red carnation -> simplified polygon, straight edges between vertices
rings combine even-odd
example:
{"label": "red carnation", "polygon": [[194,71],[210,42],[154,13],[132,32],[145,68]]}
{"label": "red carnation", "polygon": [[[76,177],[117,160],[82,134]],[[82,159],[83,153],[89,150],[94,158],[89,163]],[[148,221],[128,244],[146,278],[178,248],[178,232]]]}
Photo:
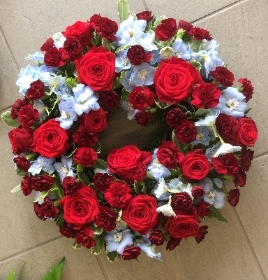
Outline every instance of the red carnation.
{"label": "red carnation", "polygon": [[140,45],[133,45],[128,49],[127,56],[131,64],[137,66],[145,62],[149,62],[152,56],[152,54],[153,53],[149,52],[146,53],[144,48]]}
{"label": "red carnation", "polygon": [[221,94],[221,90],[218,90],[217,86],[211,83],[206,83],[204,84],[195,86],[195,87],[192,93],[193,100],[191,102],[193,105],[199,108],[213,108],[217,106],[219,102],[219,98]]}
{"label": "red carnation", "polygon": [[94,233],[90,228],[86,227],[85,227],[81,229],[76,233],[75,239],[77,243],[87,248],[91,248],[95,246],[96,245],[96,241],[93,239],[93,235]]}
{"label": "red carnation", "polygon": [[83,47],[81,45],[79,41],[76,37],[67,37],[64,43],[63,48],[65,52],[65,60],[70,59],[70,60],[74,60],[80,57],[82,54]]}
{"label": "red carnation", "polygon": [[41,205],[36,202],[34,204],[33,202],[34,211],[37,217],[41,220],[45,221],[46,219],[42,211],[42,205]]}
{"label": "red carnation", "polygon": [[244,95],[245,95],[246,99],[246,101],[249,101],[252,97],[253,92],[254,88],[252,85],[251,81],[245,78],[241,78],[237,81],[242,84],[241,90]]}
{"label": "red carnation", "polygon": [[114,110],[117,106],[119,102],[120,98],[118,94],[114,91],[110,91],[106,92],[100,93],[99,98],[100,101],[102,106],[105,110],[110,111]]}
{"label": "red carnation", "polygon": [[239,172],[239,161],[235,156],[234,154],[230,153],[225,155],[220,155],[220,156],[216,158],[214,157],[212,158],[212,162],[215,169],[218,174],[229,175],[233,175]]}
{"label": "red carnation", "polygon": [[147,168],[145,164],[141,163],[138,164],[133,177],[135,179],[133,180],[139,182],[146,178],[147,172]]}
{"label": "red carnation", "polygon": [[62,184],[64,193],[64,195],[69,195],[75,193],[80,187],[80,182],[76,179],[70,176],[66,176],[63,180]]}
{"label": "red carnation", "polygon": [[89,147],[78,147],[76,151],[75,152],[73,159],[77,164],[80,164],[88,167],[92,166],[97,159],[98,157],[97,153],[95,152],[93,148]]}
{"label": "red carnation", "polygon": [[98,134],[90,131],[85,125],[80,125],[77,130],[73,135],[73,141],[80,147],[90,147],[94,145],[94,144],[98,142]]}
{"label": "red carnation", "polygon": [[51,218],[55,219],[59,212],[59,210],[58,208],[54,206],[54,202],[47,197],[45,197],[44,201],[41,206],[41,210],[43,215],[45,215],[43,216],[47,218]]}
{"label": "red carnation", "polygon": [[243,152],[242,153],[240,161],[241,168],[245,171],[248,171],[250,166],[251,166],[251,161],[252,163],[254,151],[246,149],[245,149],[241,151]]}
{"label": "red carnation", "polygon": [[40,99],[44,96],[45,92],[45,87],[43,82],[39,80],[38,80],[31,83],[29,88],[26,93],[26,97],[31,100],[35,100]]}
{"label": "red carnation", "polygon": [[20,123],[22,126],[23,127],[29,128],[30,127],[37,121],[39,117],[39,113],[37,109],[34,109],[33,105],[29,104],[21,107],[20,111],[18,113],[18,119]]}
{"label": "red carnation", "polygon": [[202,218],[209,215],[210,211],[210,207],[209,209],[210,204],[204,201],[200,201],[196,206],[197,214]]}
{"label": "red carnation", "polygon": [[187,120],[187,116],[178,108],[173,108],[168,112],[166,117],[166,121],[169,126],[175,127],[179,125],[183,120]]}
{"label": "red carnation", "polygon": [[240,196],[240,192],[239,189],[233,189],[231,190],[230,190],[228,195],[227,198],[228,203],[232,206],[236,206],[238,204]]}
{"label": "red carnation", "polygon": [[24,195],[26,196],[30,195],[33,189],[32,186],[32,177],[27,175],[28,176],[24,176],[23,178],[20,187],[21,185],[21,189]]}
{"label": "red carnation", "polygon": [[200,243],[205,237],[205,236],[208,232],[208,226],[204,225],[205,226],[201,226],[196,237],[195,238],[197,243]]}
{"label": "red carnation", "polygon": [[16,164],[17,168],[23,171],[28,172],[28,170],[30,166],[28,159],[23,156],[24,155],[20,155],[18,156],[14,158],[13,157],[13,162]]}
{"label": "red carnation", "polygon": [[176,214],[180,212],[190,212],[193,207],[192,199],[191,198],[187,192],[182,192],[180,193],[176,193],[172,195],[171,201],[171,205],[173,209]]}
{"label": "red carnation", "polygon": [[246,173],[244,173],[246,172],[240,169],[235,175],[235,178],[234,183],[236,187],[244,187],[246,183],[247,177]]}
{"label": "red carnation", "polygon": [[205,195],[205,192],[203,188],[199,186],[194,186],[192,189],[192,194],[195,199],[199,197],[201,197]]}
{"label": "red carnation", "polygon": [[54,40],[52,38],[48,38],[41,47],[40,50],[43,51],[47,51],[52,48],[54,47]]}
{"label": "red carnation", "polygon": [[148,87],[143,88],[143,87],[138,86],[133,89],[129,95],[129,101],[131,104],[133,109],[142,110],[146,109],[149,105],[154,105],[154,103],[155,93],[151,91]]}
{"label": "red carnation", "polygon": [[107,173],[96,173],[93,178],[93,181],[96,188],[100,191],[105,191],[109,188],[110,184],[114,182],[114,177],[110,175]]}
{"label": "red carnation", "polygon": [[153,245],[159,246],[163,244],[164,242],[164,237],[162,231],[163,230],[155,229],[151,232],[149,239]]}
{"label": "red carnation", "polygon": [[147,21],[147,23],[151,21],[153,18],[152,12],[150,11],[142,11],[144,12],[137,13],[136,16],[138,20],[143,20]]}
{"label": "red carnation", "polygon": [[126,246],[128,247],[125,247],[123,252],[122,254],[122,258],[123,260],[127,260],[138,259],[136,258],[140,255],[141,249],[138,247],[130,246]]}
{"label": "red carnation", "polygon": [[200,40],[202,41],[204,39],[208,40],[212,40],[213,38],[212,39],[210,32],[205,29],[197,27],[193,27],[189,32],[190,35],[192,35],[194,40]]}
{"label": "red carnation", "polygon": [[105,206],[101,206],[100,208],[100,212],[98,214],[95,218],[95,221],[97,226],[102,228],[107,231],[111,231],[115,229],[116,226],[117,212],[114,211],[109,208],[110,207]]}
{"label": "red carnation", "polygon": [[32,187],[35,191],[44,192],[42,191],[47,191],[53,186],[54,182],[54,178],[48,175],[39,175],[39,176],[32,178]]}
{"label": "red carnation", "polygon": [[175,128],[175,135],[178,140],[182,143],[189,143],[195,140],[197,135],[197,130],[195,125],[194,122],[190,121],[185,119],[186,120],[182,120],[180,124]]}
{"label": "red carnation", "polygon": [[155,34],[155,35],[157,39],[162,41],[166,41],[172,38],[175,34],[177,30],[177,27],[176,20],[172,18],[168,18],[163,20],[162,20],[160,24],[156,27]]}
{"label": "red carnation", "polygon": [[179,22],[178,29],[182,29],[186,31],[188,34],[190,31],[193,27],[193,25],[187,21],[181,20]]}
{"label": "red carnation", "polygon": [[140,125],[145,127],[152,119],[152,113],[149,111],[140,111],[136,113],[134,117],[137,123]]}
{"label": "red carnation", "polygon": [[234,76],[232,72],[230,72],[227,68],[222,66],[219,66],[215,68],[215,70],[210,72],[210,75],[218,82],[223,86],[225,87],[229,87],[233,85],[234,80]]}
{"label": "red carnation", "polygon": [[61,48],[61,50],[56,48],[57,47],[53,47],[46,51],[44,58],[44,63],[48,66],[53,67],[57,67],[65,65],[65,60],[63,60],[63,53]]}
{"label": "red carnation", "polygon": [[65,223],[60,229],[59,232],[64,236],[68,238],[75,238],[76,234],[76,230],[75,230],[69,225]]}
{"label": "red carnation", "polygon": [[18,114],[21,108],[25,105],[29,104],[29,100],[26,98],[22,99],[17,99],[14,103],[11,108],[11,114],[10,114],[12,119],[16,119],[18,116]]}
{"label": "red carnation", "polygon": [[167,244],[166,249],[167,250],[174,250],[178,245],[179,247],[180,241],[181,243],[182,238],[174,238],[171,236]]}

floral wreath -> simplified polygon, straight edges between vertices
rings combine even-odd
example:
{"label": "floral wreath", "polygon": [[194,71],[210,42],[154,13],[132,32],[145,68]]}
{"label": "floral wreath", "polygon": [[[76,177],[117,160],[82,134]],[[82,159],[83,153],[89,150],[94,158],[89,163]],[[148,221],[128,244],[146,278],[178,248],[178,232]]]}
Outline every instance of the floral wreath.
{"label": "floral wreath", "polygon": [[[208,226],[204,224],[206,217],[226,221],[220,211],[227,201],[233,206],[237,205],[240,194],[239,187],[244,187],[253,156],[251,148],[257,140],[257,129],[255,123],[247,114],[249,110],[247,104],[253,93],[253,85],[245,78],[238,79],[239,87],[233,87],[234,75],[225,66],[217,51],[218,44],[207,30],[194,26],[188,22],[162,16],[156,19],[148,10],[134,15],[130,13],[128,3],[122,0],[118,4],[120,25],[108,18],[95,14],[86,22],[78,21],[61,32],[55,34],[41,46],[41,51],[26,57],[36,63],[20,70],[17,82],[22,98],[15,101],[10,110],[2,114],[3,121],[14,128],[8,134],[14,156],[13,160],[17,174],[23,176],[22,183],[11,191],[21,190],[25,196],[34,195],[33,207],[38,218],[42,220],[54,220],[63,236],[74,239],[74,248],[87,247],[95,255],[105,249],[108,259],[113,262],[118,256],[124,260],[136,259],[142,250],[151,258],[162,259],[156,247],[166,243],[166,250],[173,250],[185,238],[194,237],[199,244],[208,232]],[[107,127],[114,111],[124,108],[128,119],[144,127],[155,125],[156,129],[151,138],[141,149],[132,144],[110,151],[107,156],[102,154],[99,133]],[[223,186],[224,179],[234,182],[235,188],[227,192]]]}

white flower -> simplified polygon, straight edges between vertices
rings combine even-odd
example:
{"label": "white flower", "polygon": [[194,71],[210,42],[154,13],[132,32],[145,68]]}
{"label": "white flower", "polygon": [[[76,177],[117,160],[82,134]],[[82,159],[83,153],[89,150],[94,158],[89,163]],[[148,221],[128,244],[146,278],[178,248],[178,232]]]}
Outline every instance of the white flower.
{"label": "white flower", "polygon": [[38,191],[32,190],[32,192],[34,199],[33,201],[36,202],[41,205],[41,203],[42,205],[44,201],[44,197],[43,199],[41,195],[42,193]]}
{"label": "white flower", "polygon": [[63,156],[62,155],[61,162],[58,162],[54,163],[54,166],[62,182],[66,176],[69,176],[74,177],[75,175],[72,169],[71,168],[72,164],[72,160],[71,158],[69,159]]}
{"label": "white flower", "polygon": [[125,230],[121,232],[117,231],[118,230],[114,230],[112,231],[107,233],[104,238],[107,243],[106,250],[109,252],[116,251],[120,254],[122,255],[125,248],[125,247],[130,246],[133,244],[133,240],[132,239],[133,235],[130,232],[130,230]]}
{"label": "white flower", "polygon": [[58,49],[63,47],[65,40],[66,42],[66,37],[60,32],[55,33],[52,37],[52,38],[54,41],[54,46]]}
{"label": "white flower", "polygon": [[33,107],[38,110],[39,114],[39,118],[41,122],[45,120],[47,116],[47,111],[46,113],[47,108],[44,103],[40,100],[34,100],[34,102]]}
{"label": "white flower", "polygon": [[228,153],[233,153],[239,151],[241,151],[241,147],[239,146],[232,146],[231,144],[225,143],[221,145],[221,146],[216,152],[213,156],[213,157],[217,157],[221,155],[224,155]]}
{"label": "white flower", "polygon": [[161,179],[160,177],[158,184],[157,183],[156,187],[153,191],[153,192],[157,199],[159,199],[162,195],[167,193],[168,195],[167,199],[169,198],[168,189],[168,188],[165,181],[163,177]]}
{"label": "white flower", "polygon": [[59,76],[53,73],[46,72],[42,74],[42,81],[48,86],[53,87],[51,88],[56,88],[64,85],[66,80],[66,78],[61,76]]}
{"label": "white flower", "polygon": [[203,119],[201,119],[196,122],[195,121],[195,126],[210,126],[214,124],[216,119],[220,113],[220,111],[216,110],[214,111],[210,111],[212,112]]}
{"label": "white flower", "polygon": [[157,208],[156,211],[159,213],[163,213],[164,216],[173,216],[175,217],[176,215],[172,208],[170,204],[168,204],[170,203],[166,204]]}
{"label": "white flower", "polygon": [[154,44],[155,36],[155,32],[152,30],[150,30],[145,33],[141,33],[137,35],[133,35],[135,36],[136,44],[140,45],[147,51],[151,51],[158,50],[157,46]]}
{"label": "white flower", "polygon": [[121,100],[120,102],[120,106],[127,112],[127,117],[129,120],[133,120],[135,115],[138,111],[138,110],[132,108],[131,103]]}
{"label": "white flower", "polygon": [[160,252],[156,252],[155,247],[154,245],[149,244],[145,243],[137,242],[137,246],[143,251],[147,254],[148,257],[157,259],[158,260],[162,261],[161,258],[162,256]]}
{"label": "white flower", "polygon": [[126,70],[131,68],[131,65],[127,56],[127,54],[128,50],[123,50],[117,53],[116,52],[115,62],[116,72],[118,73],[122,71],[122,70]]}
{"label": "white flower", "polygon": [[153,177],[157,180],[158,180],[162,177],[164,178],[170,176],[171,174],[171,172],[163,165],[157,160],[159,159],[155,159],[152,161],[153,162],[149,164],[148,169]]}
{"label": "white flower", "polygon": [[36,175],[40,173],[41,171],[42,170],[48,173],[48,174],[52,174],[54,171],[55,170],[53,166],[54,158],[48,158],[41,156],[40,155],[37,159],[37,160],[31,162],[31,165],[28,171],[30,173],[33,175]]}
{"label": "white flower", "polygon": [[71,97],[71,99],[63,100],[62,99],[58,106],[61,114],[61,116],[55,119],[56,121],[60,122],[60,126],[64,129],[66,130],[70,128],[72,126],[73,122],[77,120],[77,115],[74,109],[73,108],[74,101]]}

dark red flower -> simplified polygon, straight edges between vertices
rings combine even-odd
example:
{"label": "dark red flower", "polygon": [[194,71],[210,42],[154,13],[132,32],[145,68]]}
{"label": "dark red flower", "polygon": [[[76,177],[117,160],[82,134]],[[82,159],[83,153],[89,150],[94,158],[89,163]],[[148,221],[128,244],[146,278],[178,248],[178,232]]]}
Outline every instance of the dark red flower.
{"label": "dark red flower", "polygon": [[69,195],[75,193],[80,187],[80,182],[76,179],[75,178],[70,176],[66,176],[63,180],[62,184],[64,193],[64,195]]}
{"label": "dark red flower", "polygon": [[216,119],[215,123],[217,130],[217,131],[224,141],[233,145],[237,144],[237,139],[236,141],[238,127],[237,120],[235,119],[231,116],[224,114],[219,114],[219,115]]}
{"label": "dark red flower", "polygon": [[193,27],[193,25],[187,21],[181,20],[179,22],[178,29],[182,29],[186,31],[188,34],[190,31]]}
{"label": "dark red flower", "polygon": [[39,117],[39,113],[37,109],[34,109],[33,105],[29,104],[21,107],[20,111],[18,113],[18,120],[22,126],[23,127],[28,128],[32,126],[38,119]]}
{"label": "dark red flower", "polygon": [[73,229],[70,225],[66,224],[64,224],[63,227],[60,228],[59,232],[64,236],[68,238],[75,238],[76,234],[76,230]]}
{"label": "dark red flower", "polygon": [[247,117],[243,117],[238,119],[237,120],[238,130],[237,139],[238,143],[242,146],[254,146],[258,138],[258,132],[257,127],[255,123],[251,118]]}
{"label": "dark red flower", "polygon": [[13,162],[16,164],[17,168],[26,172],[27,172],[30,166],[28,159],[23,156],[24,155],[20,155],[18,156],[14,158],[13,157]]}
{"label": "dark red flower", "polygon": [[197,235],[195,238],[197,243],[200,243],[205,237],[205,236],[208,232],[208,226],[204,225],[205,226],[201,226]]}
{"label": "dark red flower", "polygon": [[193,36],[193,39],[196,40],[201,40],[205,39],[208,40],[212,40],[213,38],[212,39],[210,32],[205,29],[197,27],[193,27],[188,33]]}
{"label": "dark red flower", "polygon": [[110,111],[114,110],[117,106],[119,102],[120,98],[118,94],[114,91],[107,91],[109,92],[104,92],[99,94],[99,99],[103,108],[108,111]]}
{"label": "dark red flower", "polygon": [[234,80],[234,76],[232,72],[231,72],[225,67],[221,66],[217,66],[214,71],[211,71],[210,74],[213,78],[223,86],[225,87],[229,87],[233,85]]}
{"label": "dark red flower", "polygon": [[146,53],[144,48],[140,45],[133,45],[128,49],[127,56],[131,64],[137,66],[145,62],[149,62],[152,56],[152,54],[153,53],[149,52]]}
{"label": "dark red flower", "polygon": [[109,208],[110,207],[105,206],[101,206],[100,208],[100,212],[98,214],[95,218],[95,221],[97,226],[102,228],[106,231],[110,231],[114,230],[116,226],[117,212],[114,211]]}
{"label": "dark red flower", "polygon": [[140,111],[136,113],[134,117],[137,123],[140,125],[145,127],[152,119],[152,113],[149,111]]}
{"label": "dark red flower", "polygon": [[94,144],[98,142],[98,134],[90,131],[85,125],[80,125],[77,130],[73,135],[73,141],[80,147],[90,147],[94,145]]}
{"label": "dark red flower", "polygon": [[235,178],[234,183],[236,187],[244,187],[246,183],[247,177],[246,173],[244,173],[246,172],[240,169],[235,175]]}
{"label": "dark red flower", "polygon": [[155,229],[151,232],[149,239],[153,245],[159,246],[163,244],[164,243],[164,239],[162,231],[163,230]]}
{"label": "dark red flower", "polygon": [[197,212],[198,215],[202,218],[209,215],[210,211],[209,207],[210,205],[210,204],[204,201],[200,201],[196,206]]}
{"label": "dark red flower", "polygon": [[101,108],[99,108],[99,109],[95,111],[91,110],[89,113],[85,114],[83,114],[83,120],[84,124],[88,129],[89,131],[94,132],[100,132],[106,128],[108,124],[107,119],[107,112],[105,111]]}
{"label": "dark red flower", "polygon": [[236,206],[238,204],[240,196],[240,192],[239,189],[233,189],[229,191],[227,198],[228,203],[232,206]]}
{"label": "dark red flower", "polygon": [[183,120],[187,120],[187,116],[178,108],[173,108],[168,112],[166,117],[166,121],[168,125],[174,127],[178,126],[181,122]]}
{"label": "dark red flower", "polygon": [[9,131],[8,135],[12,148],[13,154],[21,154],[21,153],[30,151],[31,149],[32,144],[33,140],[33,130],[29,128],[15,128],[10,131]]}
{"label": "dark red flower", "polygon": [[43,51],[47,51],[52,48],[54,47],[54,40],[52,38],[48,38],[41,47],[40,50]]}
{"label": "dark red flower", "polygon": [[138,86],[133,89],[129,95],[129,101],[134,109],[140,110],[144,110],[145,109],[150,105],[154,105],[154,103],[155,93],[151,91],[148,87],[143,88],[143,87]]}
{"label": "dark red flower", "polygon": [[180,212],[190,212],[193,207],[192,199],[191,198],[187,192],[179,192],[181,193],[176,193],[172,195],[171,201],[171,205],[173,209],[176,214]]}
{"label": "dark red flower", "polygon": [[105,191],[109,188],[110,184],[114,182],[114,177],[110,175],[107,173],[96,173],[93,178],[93,181],[96,188],[100,191]]}
{"label": "dark red flower", "polygon": [[62,56],[63,54],[62,50],[57,49],[56,47],[53,47],[46,51],[44,58],[44,63],[48,66],[53,67],[57,67],[65,65],[66,62],[64,61]]}
{"label": "dark red flower", "polygon": [[97,159],[98,157],[97,153],[95,152],[93,148],[89,147],[78,147],[76,151],[75,152],[73,159],[77,164],[80,164],[89,167],[93,165]]}
{"label": "dark red flower", "polygon": [[26,98],[22,99],[17,99],[14,103],[11,108],[11,117],[12,119],[16,119],[18,116],[18,114],[20,110],[22,107],[23,106],[29,104],[29,100]]}
{"label": "dark red flower", "polygon": [[228,154],[224,155],[220,155],[220,156],[216,158],[214,157],[212,158],[212,162],[215,169],[218,174],[229,175],[233,175],[239,172],[239,160],[231,153]]}
{"label": "dark red flower", "polygon": [[38,80],[31,83],[29,88],[26,93],[26,97],[31,100],[35,100],[40,99],[44,96],[45,92],[45,87],[43,82],[39,80]]}
{"label": "dark red flower", "polygon": [[147,21],[147,23],[151,21],[152,20],[154,16],[153,16],[151,11],[142,11],[144,12],[137,13],[136,16],[138,20],[143,20]]}
{"label": "dark red flower", "polygon": [[124,260],[128,260],[137,259],[137,258],[140,254],[141,250],[139,247],[130,246],[126,246],[128,247],[125,247],[122,255],[122,259]]}
{"label": "dark red flower", "polygon": [[252,97],[253,92],[254,88],[252,85],[251,81],[245,78],[241,78],[237,81],[242,84],[241,90],[244,95],[245,95],[246,99],[246,101],[249,101]]}
{"label": "dark red flower", "polygon": [[39,175],[36,177],[32,178],[32,187],[35,191],[44,192],[42,191],[47,191],[53,186],[54,182],[54,178],[50,176],[45,174],[46,175]]}
{"label": "dark red flower", "polygon": [[182,238],[174,238],[171,236],[167,244],[166,249],[167,250],[172,250],[176,248],[178,245],[179,247],[180,241],[181,243]]}
{"label": "dark red flower", "polygon": [[65,52],[65,56],[64,59],[67,60],[67,59],[74,60],[78,58],[82,55],[82,51],[83,49],[82,45],[81,45],[79,40],[75,37],[67,37],[64,43],[63,48]]}
{"label": "dark red flower", "polygon": [[47,197],[45,197],[44,201],[41,206],[41,210],[44,216],[44,217],[49,218],[56,218],[57,214],[58,216],[59,210],[58,208],[54,206],[54,202]]}
{"label": "dark red flower", "polygon": [[192,194],[194,198],[196,198],[201,197],[205,195],[205,192],[203,188],[199,186],[194,186],[192,189]]}
{"label": "dark red flower", "polygon": [[41,220],[45,221],[46,219],[42,211],[42,205],[41,205],[36,202],[33,203],[34,211],[37,217]]}
{"label": "dark red flower", "polygon": [[185,143],[189,143],[195,140],[197,135],[197,129],[194,123],[195,122],[190,121],[185,119],[180,122],[180,124],[175,127],[175,135],[178,140],[182,143],[187,144]]}
{"label": "dark red flower", "polygon": [[28,176],[24,176],[21,182],[21,189],[24,195],[26,196],[30,195],[33,189],[32,186],[32,177],[27,175]]}
{"label": "dark red flower", "polygon": [[96,245],[96,241],[93,238],[93,232],[90,228],[86,227],[85,227],[81,229],[76,233],[75,239],[77,243],[87,248],[91,248],[95,246]]}
{"label": "dark red flower", "polygon": [[251,166],[251,163],[253,159],[254,151],[248,149],[244,149],[243,148],[242,153],[240,161],[240,165],[241,167],[244,171],[248,171],[250,166]]}
{"label": "dark red flower", "polygon": [[162,20],[160,24],[156,27],[155,34],[155,35],[157,39],[162,41],[166,41],[172,38],[175,34],[177,30],[177,27],[176,20],[172,18],[168,18],[163,20]]}
{"label": "dark red flower", "polygon": [[145,164],[141,163],[140,162],[137,166],[137,168],[135,170],[133,178],[135,179],[133,180],[138,182],[141,181],[146,178],[147,172],[147,168]]}

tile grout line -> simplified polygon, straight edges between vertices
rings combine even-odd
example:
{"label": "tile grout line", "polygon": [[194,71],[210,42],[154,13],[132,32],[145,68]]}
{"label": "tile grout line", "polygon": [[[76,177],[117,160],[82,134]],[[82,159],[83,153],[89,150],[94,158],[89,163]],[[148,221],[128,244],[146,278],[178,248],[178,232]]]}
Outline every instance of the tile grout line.
{"label": "tile grout line", "polygon": [[98,255],[97,254],[96,258],[100,268],[102,272],[105,279],[108,280],[109,280],[109,278],[107,274],[104,266],[101,260],[100,260]]}
{"label": "tile grout line", "polygon": [[199,21],[209,18],[209,17],[214,15],[220,12],[222,12],[237,5],[248,1],[249,0],[239,0],[237,1],[232,3],[226,6],[220,8],[210,13],[199,18],[195,20],[191,21],[191,23],[195,23],[194,24],[198,22]]}
{"label": "tile grout line", "polygon": [[145,10],[148,11],[148,6],[145,0],[142,0]]}
{"label": "tile grout line", "polygon": [[0,33],[2,34],[3,40],[12,57],[14,61],[14,62],[16,65],[18,70],[20,69],[14,56],[12,51],[11,50],[11,49],[8,42],[6,38],[3,30],[1,24],[0,26]]}
{"label": "tile grout line", "polygon": [[31,251],[48,244],[57,240],[63,238],[63,236],[60,236],[56,237],[52,239],[46,241],[42,243],[40,243],[34,246],[19,252],[5,258],[0,260],[0,264],[13,258],[18,257]]}
{"label": "tile grout line", "polygon": [[268,155],[268,151],[263,153],[259,155],[257,155],[257,156],[253,158],[253,161],[261,159],[267,156]]}

